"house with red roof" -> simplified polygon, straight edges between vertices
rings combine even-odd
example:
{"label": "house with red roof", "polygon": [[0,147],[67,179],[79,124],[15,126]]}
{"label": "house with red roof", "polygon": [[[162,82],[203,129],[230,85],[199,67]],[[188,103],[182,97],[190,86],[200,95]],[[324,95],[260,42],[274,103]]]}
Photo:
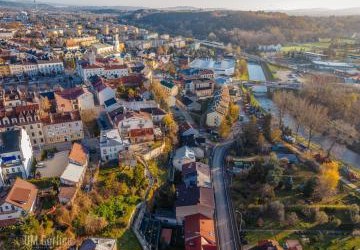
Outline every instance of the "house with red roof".
{"label": "house with red roof", "polygon": [[3,197],[0,201],[0,224],[8,224],[6,223],[12,224],[22,217],[26,215],[35,211],[36,207],[37,198],[38,190],[36,186],[20,178],[17,178],[14,183],[7,195]]}
{"label": "house with red roof", "polygon": [[186,216],[184,222],[184,226],[185,250],[217,250],[216,238],[215,225],[214,220],[203,215],[199,213],[192,215]]}

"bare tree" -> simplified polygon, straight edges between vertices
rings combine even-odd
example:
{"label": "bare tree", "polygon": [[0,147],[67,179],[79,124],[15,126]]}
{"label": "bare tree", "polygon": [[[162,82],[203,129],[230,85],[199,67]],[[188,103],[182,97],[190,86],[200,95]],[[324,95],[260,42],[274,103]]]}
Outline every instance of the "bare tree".
{"label": "bare tree", "polygon": [[293,97],[293,94],[288,94],[290,93],[283,91],[279,91],[281,92],[275,92],[273,97],[273,101],[277,104],[278,110],[279,127],[282,127],[283,123],[283,119],[285,115],[286,111],[288,111],[290,107],[291,103],[291,97]]}
{"label": "bare tree", "polygon": [[329,157],[331,153],[331,151],[336,143],[349,145],[357,141],[357,138],[359,134],[356,130],[352,125],[341,120],[332,120],[334,121],[329,121],[327,128],[328,128],[328,137],[331,141],[331,143],[327,151],[327,156]]}
{"label": "bare tree", "polygon": [[326,108],[320,105],[309,104],[305,106],[304,113],[304,124],[307,130],[308,134],[308,146],[310,149],[310,145],[312,140],[315,133],[319,133],[323,132],[326,127],[325,125],[327,124],[328,118],[327,114],[328,112]]}

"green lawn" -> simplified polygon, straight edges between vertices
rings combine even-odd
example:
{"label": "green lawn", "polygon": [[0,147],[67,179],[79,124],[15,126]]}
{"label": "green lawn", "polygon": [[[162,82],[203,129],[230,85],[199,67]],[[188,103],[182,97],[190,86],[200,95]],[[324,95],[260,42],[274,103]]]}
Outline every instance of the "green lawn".
{"label": "green lawn", "polygon": [[123,234],[118,240],[118,246],[117,246],[119,250],[140,250],[142,249],[140,244],[137,239],[135,235],[131,229],[127,229]]}

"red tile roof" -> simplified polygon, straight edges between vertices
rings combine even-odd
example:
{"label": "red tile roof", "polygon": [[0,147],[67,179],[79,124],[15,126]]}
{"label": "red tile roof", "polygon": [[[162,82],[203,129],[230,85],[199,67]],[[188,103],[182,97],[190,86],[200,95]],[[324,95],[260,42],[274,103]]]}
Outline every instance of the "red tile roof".
{"label": "red tile roof", "polygon": [[75,142],[72,146],[72,148],[69,155],[69,160],[82,166],[84,166],[86,163],[87,165],[88,157],[88,153],[86,149],[82,144],[78,143]]}
{"label": "red tile roof", "polygon": [[187,250],[196,250],[211,249],[216,248],[216,238],[214,220],[207,217],[201,214],[195,214],[185,217],[184,226],[185,248]]}
{"label": "red tile roof", "polygon": [[38,190],[35,185],[32,184],[19,178],[17,178],[12,187],[5,200],[5,202],[9,203],[17,207],[19,207],[26,211],[30,210],[37,197]]}
{"label": "red tile roof", "polygon": [[73,100],[77,98],[81,95],[85,93],[84,92],[83,88],[79,87],[75,87],[75,88],[64,89],[64,90],[60,92],[56,92],[55,95],[61,96],[63,98],[69,100]]}

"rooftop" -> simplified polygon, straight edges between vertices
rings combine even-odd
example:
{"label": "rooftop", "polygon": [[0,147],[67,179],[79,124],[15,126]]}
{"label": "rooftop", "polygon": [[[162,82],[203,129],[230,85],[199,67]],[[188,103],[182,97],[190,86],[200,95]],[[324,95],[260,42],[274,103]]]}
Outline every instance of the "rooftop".
{"label": "rooftop", "polygon": [[9,203],[17,207],[19,207],[26,211],[29,211],[35,201],[37,196],[38,190],[35,185],[32,184],[26,181],[19,178],[17,178],[14,183],[12,187],[5,200],[5,202]]}

